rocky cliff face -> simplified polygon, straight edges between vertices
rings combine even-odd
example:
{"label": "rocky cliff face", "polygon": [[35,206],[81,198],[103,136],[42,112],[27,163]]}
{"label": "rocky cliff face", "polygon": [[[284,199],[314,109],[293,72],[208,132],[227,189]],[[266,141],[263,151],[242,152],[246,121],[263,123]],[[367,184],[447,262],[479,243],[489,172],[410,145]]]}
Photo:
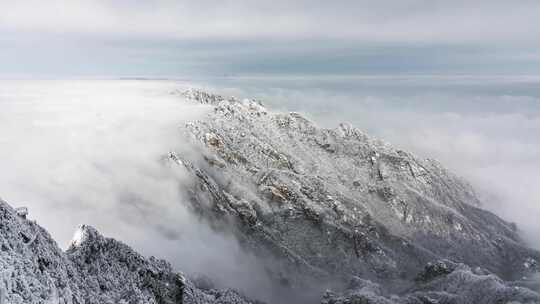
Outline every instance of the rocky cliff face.
{"label": "rocky cliff face", "polygon": [[0,200],[0,304],[75,304],[132,303],[143,304],[152,303],[156,304],[179,303],[253,303],[231,290],[202,290],[195,287],[192,282],[179,273],[175,273],[167,262],[153,258],[144,258],[126,245],[115,240],[103,237],[91,226],[83,225],[76,231],[74,240],[67,251],[63,252],[45,230],[34,222],[27,219],[6,203]]}
{"label": "rocky cliff face", "polygon": [[[539,253],[526,247],[520,239],[515,226],[482,209],[481,204],[470,185],[431,159],[422,159],[369,136],[344,123],[335,129],[321,129],[298,113],[276,113],[269,111],[258,101],[230,99],[194,90],[181,93],[184,98],[214,107],[206,119],[188,124],[184,129],[200,146],[201,158],[194,159],[172,152],[169,158],[189,169],[198,181],[192,189],[192,206],[204,217],[215,221],[234,222],[234,233],[238,234],[246,247],[262,256],[271,256],[275,262],[269,273],[281,284],[297,290],[322,282],[349,281],[351,277],[361,278],[377,289],[380,295],[396,294],[404,296],[425,290],[435,293],[433,299],[450,302],[492,303],[494,299],[511,299],[514,294],[518,300],[539,301],[538,295],[528,291],[524,299],[517,296],[520,292],[513,289],[501,292],[505,296],[490,291],[506,285],[502,280],[513,281],[527,278],[536,272]],[[447,260],[460,265],[442,273],[417,279],[428,263]]]}

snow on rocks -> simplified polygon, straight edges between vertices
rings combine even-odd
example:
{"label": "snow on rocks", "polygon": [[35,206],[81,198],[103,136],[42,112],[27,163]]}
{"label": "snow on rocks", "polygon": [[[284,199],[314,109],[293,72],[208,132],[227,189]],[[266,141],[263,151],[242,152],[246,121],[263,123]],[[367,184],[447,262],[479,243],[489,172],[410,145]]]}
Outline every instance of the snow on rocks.
{"label": "snow on rocks", "polygon": [[446,303],[450,304],[467,303],[483,304],[502,303],[512,303],[533,304],[540,303],[540,295],[530,289],[506,284],[498,277],[482,269],[472,269],[465,265],[443,260],[427,264],[423,271],[418,275],[419,285],[403,294],[399,295],[394,294],[389,295],[382,292],[383,286],[366,280],[356,279],[356,284],[351,284],[345,291],[338,293],[327,291],[321,303],[325,304],[368,303],[404,304]]}
{"label": "snow on rocks", "polygon": [[63,252],[45,230],[36,224],[21,217],[16,210],[0,199],[0,304],[87,304],[120,303],[152,304],[179,303],[193,304],[228,303],[242,304],[251,302],[233,290],[222,291],[216,290],[200,290],[182,275],[173,271],[171,265],[164,261],[153,258],[146,258],[138,254],[125,244],[103,236],[94,228],[88,225],[81,225],[76,231],[67,252]]}
{"label": "snow on rocks", "polygon": [[26,219],[28,215],[29,211],[28,213],[28,208],[26,207],[17,207],[19,208],[15,208],[15,210],[18,216],[20,216],[22,218]]}
{"label": "snow on rocks", "polygon": [[94,238],[94,240],[98,238],[99,234],[96,229],[90,226],[83,224],[77,228],[72,239],[69,246],[74,248],[82,246],[85,242],[91,242]]}
{"label": "snow on rocks", "polygon": [[[200,152],[207,163],[191,159],[192,171],[196,177],[191,204],[209,218],[235,218],[239,221],[231,229],[245,239],[249,250],[273,254],[279,261],[288,261],[273,269],[278,279],[286,275],[290,286],[302,286],[314,273],[323,274],[324,279],[354,275],[390,286],[414,285],[414,275],[430,260],[447,259],[482,267],[509,280],[521,277],[524,257],[540,258],[540,253],[527,248],[511,224],[480,208],[480,202],[471,186],[465,181],[447,170],[435,160],[418,158],[410,153],[396,149],[386,142],[372,138],[349,124],[341,124],[335,129],[320,128],[298,113],[282,113],[269,111],[258,102],[228,98],[191,89],[182,95],[188,99],[215,106],[206,118],[186,125],[185,131],[203,146]],[[254,226],[246,223],[241,212],[236,211],[231,200],[222,194],[242,199],[242,210],[248,210]],[[204,208],[208,196],[198,189],[211,189],[211,199],[217,208]],[[224,163],[220,166],[211,165],[217,162]],[[223,213],[216,217],[216,210]],[[515,275],[508,268],[516,269]]]}
{"label": "snow on rocks", "polygon": [[[280,113],[269,111],[258,101],[224,97],[197,90],[181,92],[183,98],[213,107],[206,118],[186,124],[183,130],[189,134],[200,151],[200,157],[171,152],[166,157],[172,166],[183,166],[194,178],[188,203],[213,225],[223,227],[223,233],[234,233],[246,249],[273,262],[264,267],[276,282],[299,294],[327,282],[345,282],[354,277],[346,290],[326,293],[322,303],[505,303],[513,301],[524,303],[540,303],[540,295],[513,281],[535,276],[540,253],[523,245],[515,226],[480,208],[481,204],[470,185],[432,159],[419,159],[410,153],[395,149],[389,144],[371,137],[348,124],[341,124],[335,129],[320,128],[298,113]],[[0,304],[45,303],[81,304],[120,303],[141,304],[190,303],[252,303],[233,290],[198,289],[188,278],[174,271],[167,261],[143,257],[125,244],[103,236],[92,226],[80,225],[67,251],[63,252],[46,231],[34,222],[27,220],[27,209],[14,209],[0,199]]]}

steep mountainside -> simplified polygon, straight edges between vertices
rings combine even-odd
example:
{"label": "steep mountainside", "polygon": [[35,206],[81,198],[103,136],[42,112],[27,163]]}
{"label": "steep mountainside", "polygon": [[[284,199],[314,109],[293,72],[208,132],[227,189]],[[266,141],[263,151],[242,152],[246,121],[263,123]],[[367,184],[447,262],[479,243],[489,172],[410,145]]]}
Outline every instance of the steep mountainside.
{"label": "steep mountainside", "polygon": [[[184,98],[215,107],[206,119],[188,124],[184,129],[200,146],[201,158],[171,152],[170,158],[188,168],[198,180],[192,191],[192,207],[213,223],[222,220],[238,234],[246,247],[264,257],[271,256],[274,263],[269,271],[281,284],[299,290],[321,282],[348,281],[353,277],[368,280],[372,285],[381,284],[381,294],[404,294],[427,289],[439,290],[445,294],[463,294],[468,300],[491,292],[489,286],[504,285],[496,276],[508,281],[522,280],[537,272],[539,253],[526,247],[520,239],[515,226],[484,210],[470,185],[444,168],[435,160],[421,159],[368,136],[359,130],[344,124],[335,129],[321,129],[298,113],[273,113],[254,100],[227,99],[200,91],[191,90],[181,93]],[[444,260],[453,265],[441,278],[437,275],[418,278],[423,269]],[[539,300],[538,295],[531,293],[530,299]],[[472,288],[476,283],[486,288]],[[468,286],[462,293],[460,286]]]}
{"label": "steep mountainside", "polygon": [[213,303],[251,303],[232,290],[223,291],[198,289],[186,277],[172,271],[171,267],[167,262],[153,258],[146,259],[124,244],[112,239],[103,237],[92,227],[83,225],[76,231],[74,239],[67,252],[63,252],[45,230],[34,222],[26,219],[24,214],[19,213],[5,202],[0,199],[0,304],[32,304],[36,303],[59,304],[100,304],[107,303],[132,304]]}

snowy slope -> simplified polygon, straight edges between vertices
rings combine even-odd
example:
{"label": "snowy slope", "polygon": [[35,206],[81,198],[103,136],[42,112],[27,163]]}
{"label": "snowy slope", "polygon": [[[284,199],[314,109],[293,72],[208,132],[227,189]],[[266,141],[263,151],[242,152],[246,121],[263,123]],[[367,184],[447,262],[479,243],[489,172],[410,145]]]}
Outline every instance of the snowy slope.
{"label": "snowy slope", "polygon": [[[213,105],[214,109],[205,119],[187,124],[184,129],[200,147],[201,157],[196,158],[175,153],[170,154],[171,159],[187,167],[199,181],[192,189],[192,207],[213,222],[222,220],[235,223],[231,229],[242,238],[246,247],[263,256],[271,256],[280,263],[270,271],[276,280],[293,289],[302,290],[322,282],[349,281],[352,276],[383,285],[385,294],[405,294],[422,286],[416,278],[428,263],[447,260],[460,264],[460,275],[470,274],[467,280],[482,280],[476,275],[487,274],[509,281],[526,279],[536,273],[540,253],[527,247],[521,240],[514,225],[481,208],[481,203],[468,183],[447,170],[435,160],[418,158],[410,153],[393,148],[390,144],[373,138],[344,123],[332,130],[320,128],[298,113],[280,113],[267,110],[260,101],[228,98],[191,89],[180,95],[195,102]],[[473,288],[472,293],[483,294],[482,288]],[[479,271],[462,270],[468,267]]]}
{"label": "snowy slope", "polygon": [[234,291],[200,290],[181,274],[175,273],[167,262],[153,258],[145,258],[126,245],[113,239],[104,237],[91,226],[83,225],[76,231],[74,240],[66,253],[62,251],[46,230],[34,222],[20,215],[7,203],[0,200],[0,304],[29,304],[40,303],[61,304],[120,303],[202,303],[250,303]]}

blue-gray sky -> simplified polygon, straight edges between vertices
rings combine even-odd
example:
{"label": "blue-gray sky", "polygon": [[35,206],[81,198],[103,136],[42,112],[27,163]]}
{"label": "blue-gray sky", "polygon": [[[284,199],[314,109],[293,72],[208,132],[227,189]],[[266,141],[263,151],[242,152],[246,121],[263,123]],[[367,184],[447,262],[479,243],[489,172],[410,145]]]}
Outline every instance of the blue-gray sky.
{"label": "blue-gray sky", "polygon": [[540,66],[540,18],[540,1],[518,1],[436,1],[414,0],[392,1],[306,1],[206,1],[139,0],[135,1],[85,0],[22,0],[0,2],[0,77],[8,77],[119,76],[169,77],[278,74],[536,74]]}

